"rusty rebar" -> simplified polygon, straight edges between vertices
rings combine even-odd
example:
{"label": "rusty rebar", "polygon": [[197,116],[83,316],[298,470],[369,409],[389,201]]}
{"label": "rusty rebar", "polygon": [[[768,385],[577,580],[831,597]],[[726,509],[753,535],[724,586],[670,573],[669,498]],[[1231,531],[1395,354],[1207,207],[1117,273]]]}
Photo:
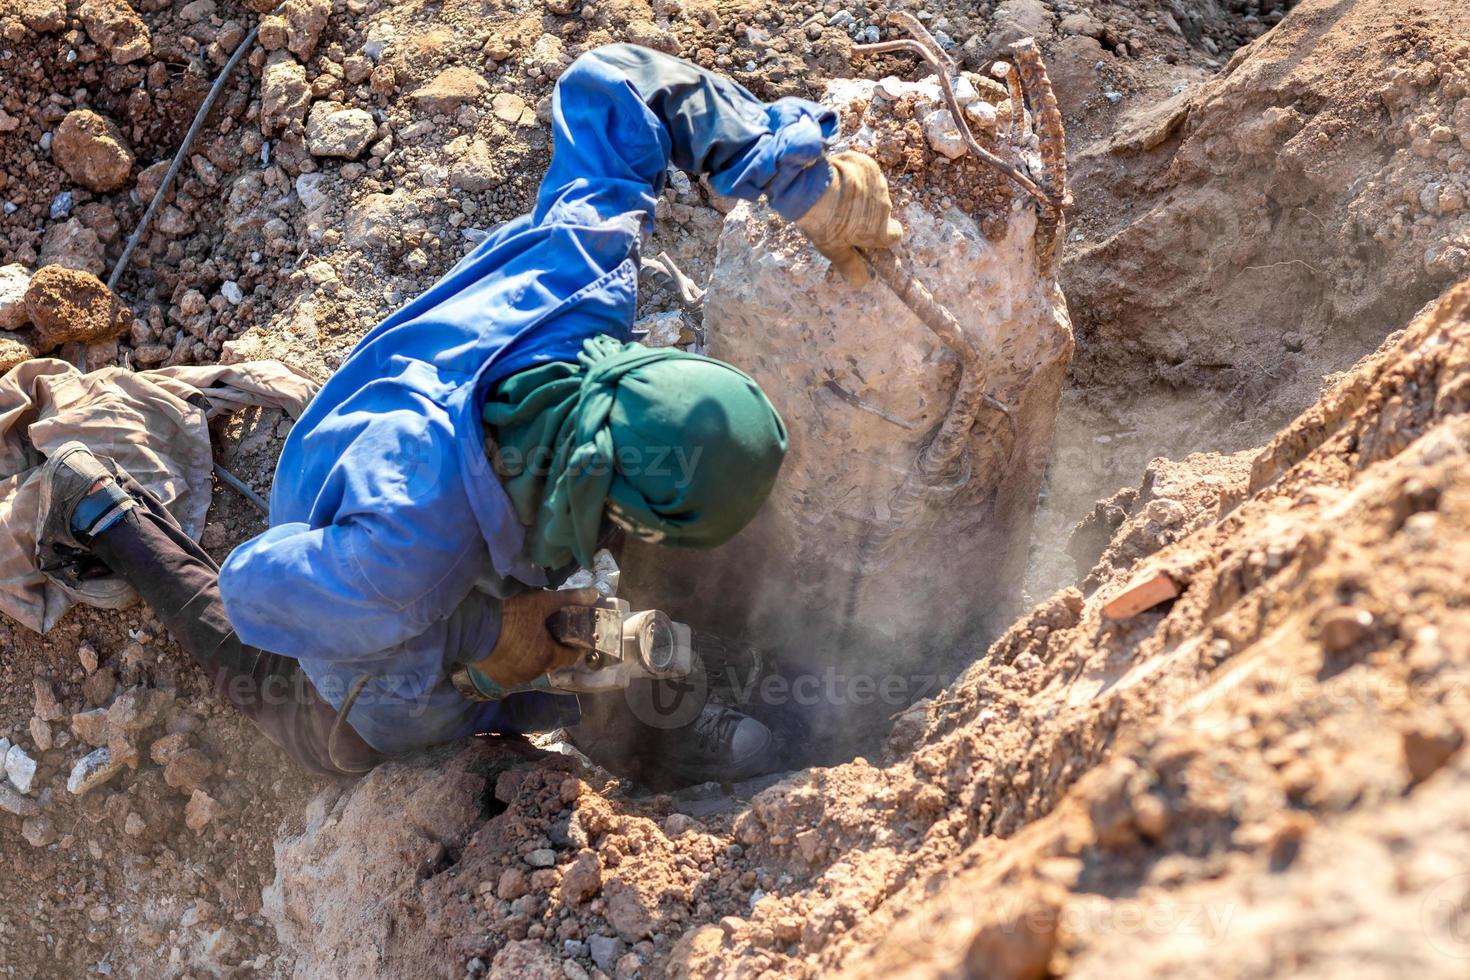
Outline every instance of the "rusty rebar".
{"label": "rusty rebar", "polygon": [[1072,204],[1068,181],[1065,136],[1061,113],[1040,52],[1033,38],[1025,38],[1011,45],[1016,69],[1010,75],[1020,75],[1024,88],[1033,102],[1033,117],[1038,140],[1038,152],[1042,165],[1041,182],[1054,204],[1042,209],[1037,228],[1037,248],[1040,264],[1047,274],[1054,276],[1057,270],[1065,227],[1064,209]]}
{"label": "rusty rebar", "polygon": [[936,299],[926,286],[909,272],[891,248],[861,252],[876,279],[882,282],[932,331],[955,353],[962,371],[951,405],[933,438],[921,452],[889,502],[889,517],[864,538],[861,561],[881,550],[899,527],[903,526],[935,488],[950,481],[965,454],[971,430],[982,404],[989,404],[1006,414],[1014,434],[1015,422],[1011,411],[1002,403],[988,394],[988,375],[983,352],[950,311]]}
{"label": "rusty rebar", "polygon": [[992,77],[1002,80],[1008,90],[1008,98],[1011,109],[1008,120],[1008,139],[1013,146],[1019,148],[1024,145],[1026,136],[1026,101],[1019,75],[1012,66],[1004,62],[996,62],[991,69]]}
{"label": "rusty rebar", "polygon": [[1012,44],[1017,72],[1021,77],[1024,89],[1034,104],[1035,130],[1039,138],[1038,152],[1045,170],[1041,183],[1059,208],[1069,207],[1072,202],[1068,187],[1065,134],[1060,109],[1044,63],[1034,38],[1025,38]]}

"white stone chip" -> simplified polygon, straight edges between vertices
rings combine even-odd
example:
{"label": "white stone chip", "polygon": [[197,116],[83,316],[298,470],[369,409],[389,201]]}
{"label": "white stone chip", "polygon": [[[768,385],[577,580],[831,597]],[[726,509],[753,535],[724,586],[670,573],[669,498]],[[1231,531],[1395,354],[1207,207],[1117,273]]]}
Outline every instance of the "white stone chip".
{"label": "white stone chip", "polygon": [[957,127],[954,117],[946,107],[932,111],[923,117],[923,127],[930,146],[937,152],[951,159],[959,158],[967,152],[964,141]]}
{"label": "white stone chip", "polygon": [[124,763],[112,759],[110,750],[106,747],[102,747],[79,759],[72,769],[67,782],[67,789],[71,794],[80,796],[105,783],[124,768]]}
{"label": "white stone chip", "polygon": [[31,757],[18,745],[11,745],[5,753],[5,772],[11,784],[22,793],[28,793],[31,788],[37,767],[36,761]]}

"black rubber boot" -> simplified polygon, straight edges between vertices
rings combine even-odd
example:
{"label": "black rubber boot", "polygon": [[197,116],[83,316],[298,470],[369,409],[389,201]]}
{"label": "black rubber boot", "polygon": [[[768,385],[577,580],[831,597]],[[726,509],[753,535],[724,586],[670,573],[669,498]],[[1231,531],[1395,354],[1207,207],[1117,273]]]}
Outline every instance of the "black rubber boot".
{"label": "black rubber boot", "polygon": [[734,783],[778,770],[779,766],[779,746],[774,734],[760,721],[735,709],[708,703],[693,722],[685,728],[660,732],[652,756],[646,764],[672,784],[691,785],[706,782]]}
{"label": "black rubber boot", "polygon": [[63,445],[47,459],[40,476],[36,560],[42,572],[63,592],[77,602],[108,609],[126,608],[139,600],[137,592],[89,551],[91,536],[108,527],[139,504],[118,483],[119,469],[109,460],[94,455],[83,443],[74,441]]}
{"label": "black rubber boot", "polygon": [[[665,790],[708,782],[733,783],[782,769],[780,743],[767,726],[740,711],[706,701],[703,686],[684,689],[701,703],[678,706],[678,692],[670,696],[666,689],[650,695],[661,682],[642,681],[625,691],[579,697],[584,719],[567,733],[573,744],[597,764],[617,774],[633,778],[656,790]],[[658,704],[667,711],[655,715],[649,705]]]}

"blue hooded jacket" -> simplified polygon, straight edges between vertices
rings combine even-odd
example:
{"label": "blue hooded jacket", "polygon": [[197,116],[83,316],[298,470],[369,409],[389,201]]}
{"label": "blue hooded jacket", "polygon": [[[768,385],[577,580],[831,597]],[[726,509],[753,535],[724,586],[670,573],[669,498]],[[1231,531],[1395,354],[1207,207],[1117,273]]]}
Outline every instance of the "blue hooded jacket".
{"label": "blue hooded jacket", "polygon": [[532,213],[499,227],[428,291],[369,331],[323,388],[285,441],[271,495],[270,529],[234,550],[221,569],[220,588],[231,623],[244,642],[297,659],[322,696],[338,708],[356,677],[371,676],[348,718],[367,743],[389,754],[477,732],[546,730],[576,720],[573,698],[525,693],[497,702],[467,702],[445,679],[452,665],[485,655],[499,635],[499,599],[475,584],[511,580],[532,587],[546,585],[545,573],[523,557],[524,532],[486,457],[480,408],[493,385],[516,371],[551,361],[575,359],[584,339],[603,333],[628,340],[635,313],[639,234],[649,223],[669,165],[708,177],[718,193],[753,200],[764,194],[783,217],[798,218],[818,199],[831,177],[819,162],[837,123],[834,113],[799,98],[764,104],[738,85],[676,58],[628,45],[612,45],[580,56],[558,80],[553,103],[554,153]]}

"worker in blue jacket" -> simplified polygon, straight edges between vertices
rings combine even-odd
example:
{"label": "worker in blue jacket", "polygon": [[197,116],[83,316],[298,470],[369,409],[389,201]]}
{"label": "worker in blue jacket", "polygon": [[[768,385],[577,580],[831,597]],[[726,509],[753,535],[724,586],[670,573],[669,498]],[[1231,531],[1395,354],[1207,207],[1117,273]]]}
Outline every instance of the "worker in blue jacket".
{"label": "worker in blue jacket", "polygon": [[[389,756],[476,733],[545,731],[577,722],[576,698],[529,691],[490,701],[469,700],[447,680],[458,664],[487,661],[497,684],[521,685],[575,659],[543,626],[551,610],[595,596],[553,590],[615,530],[673,546],[714,547],[750,521],[772,486],[787,444],[782,419],[755,382],[731,365],[685,352],[632,344],[640,233],[650,225],[669,165],[706,177],[718,193],[751,201],[763,196],[850,280],[867,276],[856,248],[887,246],[901,235],[877,164],[860,154],[825,152],[838,124],[832,111],[793,97],[766,105],[738,85],[681,60],[631,45],[612,45],[579,57],[558,80],[553,106],[554,153],[531,213],[501,226],[430,289],[369,332],[319,393],[285,441],[270,497],[270,529],[236,548],[219,569],[147,492],[109,461],[74,443],[52,455],[43,482],[38,558],[51,579],[84,603],[118,605],[140,594],[226,697],[309,769],[328,772],[360,771]],[[666,771],[683,780],[743,778],[773,763],[772,734],[756,720],[711,704],[677,737],[646,733]]]}

